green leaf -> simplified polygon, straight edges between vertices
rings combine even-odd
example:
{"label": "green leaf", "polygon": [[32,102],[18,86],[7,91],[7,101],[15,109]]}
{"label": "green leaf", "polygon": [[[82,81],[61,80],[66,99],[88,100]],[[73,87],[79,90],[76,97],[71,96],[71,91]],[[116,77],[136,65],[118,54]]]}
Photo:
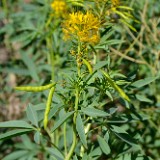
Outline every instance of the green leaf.
{"label": "green leaf", "polygon": [[98,147],[91,152],[90,152],[89,156],[90,155],[91,157],[98,156],[102,155],[102,151],[101,151],[100,147]]}
{"label": "green leaf", "polygon": [[87,148],[87,143],[85,133],[84,126],[82,120],[81,115],[78,113],[76,121],[76,128],[81,141],[85,148]]}
{"label": "green leaf", "polygon": [[106,142],[104,138],[103,138],[98,135],[97,138],[98,138],[98,142],[100,146],[100,147],[104,154],[105,153],[106,155],[110,154],[111,151],[109,146],[107,142]]}
{"label": "green leaf", "polygon": [[131,25],[127,22],[127,20],[120,19],[120,21],[126,25],[132,30],[135,32],[137,32],[137,30]]}
{"label": "green leaf", "polygon": [[119,92],[120,96],[126,100],[130,102],[130,99],[129,98],[121,88],[115,83],[105,71],[101,70],[101,71],[107,79],[111,86],[118,92]]}
{"label": "green leaf", "polygon": [[138,94],[135,95],[138,100],[144,102],[152,103],[153,101],[146,97],[146,96]]}
{"label": "green leaf", "polygon": [[131,154],[123,154],[123,155],[117,158],[116,160],[126,160],[124,159],[129,160],[133,160],[131,158]]}
{"label": "green leaf", "polygon": [[25,133],[33,131],[33,129],[17,129],[15,130],[9,131],[5,133],[1,134],[0,135],[0,140],[8,139],[9,138],[14,137],[18,135],[27,134]]}
{"label": "green leaf", "polygon": [[33,129],[34,127],[25,121],[19,120],[11,120],[13,121],[0,122],[0,128],[28,128]]}
{"label": "green leaf", "polygon": [[4,68],[0,68],[0,72],[4,71],[2,72],[13,73],[18,75],[29,76],[30,75],[29,71],[27,69],[14,67],[11,68],[7,67],[2,67]]}
{"label": "green leaf", "polygon": [[30,152],[26,150],[22,150],[20,151],[16,151],[11,153],[2,159],[5,160],[16,160],[20,158],[21,157],[23,157],[29,153]]}
{"label": "green leaf", "polygon": [[94,65],[94,70],[96,70],[100,69],[108,64],[107,61],[101,61],[97,63]]}
{"label": "green leaf", "polygon": [[88,157],[87,153],[85,153],[82,158],[81,160],[89,160],[89,155]]}
{"label": "green leaf", "polygon": [[157,79],[159,77],[150,77],[146,78],[136,81],[133,83],[132,82],[132,86],[137,87],[135,88],[139,88],[149,84]]}
{"label": "green leaf", "polygon": [[89,107],[86,108],[82,108],[81,111],[85,114],[92,117],[106,117],[111,115],[101,110]]}
{"label": "green leaf", "polygon": [[106,45],[110,45],[121,44],[125,41],[121,40],[115,40],[117,39],[113,40],[108,40],[98,46]]}
{"label": "green leaf", "polygon": [[116,108],[112,107],[114,108],[109,108],[108,113],[112,115],[113,114],[119,109],[117,108]]}
{"label": "green leaf", "polygon": [[35,81],[39,81],[39,79],[36,68],[37,68],[34,63],[32,58],[28,58],[30,57],[26,55],[28,54],[24,53],[22,55],[22,59],[25,64],[28,68],[31,76]]}
{"label": "green leaf", "polygon": [[[112,26],[106,27],[104,33],[102,33],[103,34],[102,37],[101,36],[100,43],[99,44],[102,44],[114,34],[115,30],[110,28],[112,28]],[[108,30],[107,34],[106,34],[106,29]],[[109,29],[109,30],[108,29]],[[105,34],[104,34],[105,33]]]}
{"label": "green leaf", "polygon": [[30,139],[30,137],[28,135],[24,134],[25,135],[21,135],[22,142],[26,148],[31,150],[34,149],[34,146]]}
{"label": "green leaf", "polygon": [[113,98],[111,94],[107,89],[105,92],[107,96],[111,99],[112,102],[113,100]]}
{"label": "green leaf", "polygon": [[74,154],[73,160],[78,160],[77,156],[75,155]]}
{"label": "green leaf", "polygon": [[109,141],[109,133],[108,130],[104,136],[105,141],[108,143]]}
{"label": "green leaf", "polygon": [[23,32],[23,33],[16,35],[9,40],[13,43],[16,42],[21,42],[25,41],[29,38],[31,37],[31,33],[27,32]]}
{"label": "green leaf", "polygon": [[55,148],[51,147],[53,148],[46,147],[45,150],[50,154],[56,157],[57,158],[59,159],[57,160],[64,160],[64,156],[63,155],[58,149],[54,147]]}
{"label": "green leaf", "polygon": [[63,117],[59,117],[61,118],[56,122],[55,123],[55,124],[51,131],[53,132],[65,122],[74,112],[73,110],[72,112],[70,112],[66,113]]}
{"label": "green leaf", "polygon": [[48,117],[50,117],[47,119],[50,119],[55,115],[62,105],[60,104],[61,105],[56,105],[51,109]]}
{"label": "green leaf", "polygon": [[38,127],[38,118],[37,113],[31,104],[29,104],[26,111],[27,117],[30,122],[37,127]]}
{"label": "green leaf", "polygon": [[123,141],[131,145],[133,145],[137,144],[136,140],[134,139],[129,135],[128,134],[123,128],[124,127],[120,127],[113,125],[112,124],[110,128],[113,133]]}
{"label": "green leaf", "polygon": [[34,141],[38,144],[40,144],[41,134],[38,130],[34,135]]}
{"label": "green leaf", "polygon": [[136,145],[137,144],[136,140],[132,138],[132,137],[127,134],[123,133],[118,133],[114,132],[117,137],[118,137],[123,141],[131,145]]}
{"label": "green leaf", "polygon": [[111,125],[111,128],[110,128],[113,132],[120,133],[127,133],[122,127],[114,126],[116,125]]}

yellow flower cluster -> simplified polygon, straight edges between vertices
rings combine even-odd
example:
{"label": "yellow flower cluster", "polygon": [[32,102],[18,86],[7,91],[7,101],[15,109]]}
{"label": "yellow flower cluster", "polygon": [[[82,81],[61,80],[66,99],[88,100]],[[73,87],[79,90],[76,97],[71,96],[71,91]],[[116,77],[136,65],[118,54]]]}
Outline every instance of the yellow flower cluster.
{"label": "yellow flower cluster", "polygon": [[65,1],[63,0],[55,0],[51,3],[51,7],[54,11],[54,15],[57,17],[64,17],[65,14],[67,10],[67,5]]}
{"label": "yellow flower cluster", "polygon": [[115,7],[119,6],[120,4],[120,0],[111,0],[112,5]]}
{"label": "yellow flower cluster", "polygon": [[85,14],[81,12],[75,12],[77,13],[73,13],[69,14],[68,18],[64,21],[63,26],[64,38],[65,40],[74,38],[81,42],[92,44],[94,44],[98,43],[100,38],[99,35],[99,30],[100,24],[99,19],[90,12],[85,13]]}

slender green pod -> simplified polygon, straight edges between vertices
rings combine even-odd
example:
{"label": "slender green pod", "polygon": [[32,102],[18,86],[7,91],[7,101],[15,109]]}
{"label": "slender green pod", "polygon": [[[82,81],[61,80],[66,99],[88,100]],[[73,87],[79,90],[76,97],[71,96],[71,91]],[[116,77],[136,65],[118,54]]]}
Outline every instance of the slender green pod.
{"label": "slender green pod", "polygon": [[81,7],[84,7],[83,0],[67,0],[67,2],[72,4],[73,5]]}
{"label": "slender green pod", "polygon": [[22,91],[31,92],[38,92],[46,90],[52,88],[55,84],[56,83],[52,83],[47,85],[41,86],[25,86],[15,87],[14,89]]}
{"label": "slender green pod", "polygon": [[45,112],[44,115],[44,119],[43,123],[44,125],[44,129],[48,128],[47,127],[48,122],[48,118],[49,112],[51,107],[52,99],[55,89],[55,87],[52,87],[50,90],[47,101],[46,106]]}
{"label": "slender green pod", "polygon": [[120,96],[129,102],[130,102],[130,99],[129,98],[121,88],[113,81],[112,80],[108,74],[109,73],[107,73],[103,70],[101,70],[101,71],[107,79],[110,84],[115,90],[119,92]]}
{"label": "slender green pod", "polygon": [[92,66],[91,65],[87,60],[83,59],[83,63],[87,66],[89,73],[92,74],[93,72]]}

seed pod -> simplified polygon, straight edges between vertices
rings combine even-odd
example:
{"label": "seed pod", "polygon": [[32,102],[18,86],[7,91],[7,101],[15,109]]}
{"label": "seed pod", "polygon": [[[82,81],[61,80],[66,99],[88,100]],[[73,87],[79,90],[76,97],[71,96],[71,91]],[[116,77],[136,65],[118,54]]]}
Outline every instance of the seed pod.
{"label": "seed pod", "polygon": [[52,99],[55,89],[55,87],[52,87],[50,90],[47,101],[46,106],[45,112],[44,115],[44,122],[43,120],[44,125],[44,129],[48,128],[47,127],[48,121],[48,117],[51,106]]}
{"label": "seed pod", "polygon": [[22,91],[31,92],[38,92],[43,91],[49,89],[55,85],[55,83],[53,83],[43,86],[27,86],[15,87],[14,89]]}
{"label": "seed pod", "polygon": [[70,3],[75,6],[84,7],[83,0],[67,0],[68,3]]}
{"label": "seed pod", "polygon": [[83,59],[83,63],[87,66],[89,73],[92,74],[93,72],[92,66],[91,65],[87,60]]}
{"label": "seed pod", "polygon": [[129,102],[130,102],[130,99],[129,98],[121,88],[113,81],[112,80],[108,74],[109,73],[107,73],[103,70],[101,70],[101,71],[106,78],[110,84],[115,90],[119,92],[120,96]]}

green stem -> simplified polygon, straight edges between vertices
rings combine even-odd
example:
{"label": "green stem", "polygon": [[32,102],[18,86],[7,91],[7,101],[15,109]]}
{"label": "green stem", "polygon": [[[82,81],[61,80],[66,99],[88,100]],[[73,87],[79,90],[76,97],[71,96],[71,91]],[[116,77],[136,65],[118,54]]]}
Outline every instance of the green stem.
{"label": "green stem", "polygon": [[55,60],[54,53],[52,50],[50,53],[50,60],[52,69],[51,78],[52,76],[52,81],[54,81],[54,76],[55,69],[54,65],[55,67],[54,60]]}
{"label": "green stem", "polygon": [[[76,125],[76,121],[78,112],[78,108],[79,98],[80,94],[78,86],[76,86],[75,91],[75,108],[74,106],[75,112],[73,118],[73,139],[71,147],[68,154],[67,155],[65,159],[66,160],[70,160],[73,155],[77,142],[77,138]],[[81,54],[81,43],[79,39],[78,41],[78,58],[80,58]],[[79,78],[81,76],[80,67],[81,67],[79,63],[79,59],[77,59],[77,70]]]}
{"label": "green stem", "polygon": [[68,151],[67,150],[67,145],[66,132],[67,123],[65,121],[63,128],[64,140],[64,144],[65,154],[66,156]]}
{"label": "green stem", "polygon": [[73,140],[72,145],[69,152],[66,157],[65,160],[70,160],[73,154],[74,150],[76,146],[77,141],[76,137],[77,139],[76,132],[74,126],[73,127]]}
{"label": "green stem", "polygon": [[51,37],[50,36],[46,38],[47,46],[49,53],[49,63],[51,64],[52,74],[51,72],[51,77],[52,81],[54,81],[54,77],[55,67],[54,69],[55,63],[54,64],[55,59],[53,50],[52,45]]}
{"label": "green stem", "polygon": [[45,130],[49,136],[50,138],[51,143],[55,144],[54,143],[54,136],[53,135],[47,127]]}
{"label": "green stem", "polygon": [[[91,122],[90,124],[89,122],[85,128],[85,133],[86,135],[89,131],[91,126]],[[80,156],[83,157],[85,149],[83,145],[82,144],[80,151]]]}
{"label": "green stem", "polygon": [[72,156],[76,146],[77,142],[77,138],[76,125],[76,121],[78,110],[79,95],[79,90],[80,89],[76,88],[76,93],[75,97],[76,95],[75,104],[75,112],[73,118],[73,140],[72,145],[69,152],[66,157],[65,160],[70,160]]}
{"label": "green stem", "polygon": [[81,67],[79,63],[79,59],[82,58],[81,55],[81,43],[79,39],[78,41],[78,53],[77,66],[77,70],[79,78],[81,75],[80,71],[80,67]]}
{"label": "green stem", "polygon": [[5,12],[6,17],[8,20],[8,16],[9,14],[7,4],[7,0],[2,0],[3,8]]}
{"label": "green stem", "polygon": [[77,67],[78,74],[79,78],[81,74],[80,70],[80,67]]}
{"label": "green stem", "polygon": [[[50,144],[55,148],[63,155],[62,151],[58,148],[54,142],[54,131],[52,134],[48,128],[47,127],[45,131],[47,132],[47,133],[50,139]],[[42,143],[42,146],[45,150],[47,146],[46,145]],[[45,136],[45,138],[46,138],[46,137]],[[48,139],[47,138],[47,140],[48,140]]]}

